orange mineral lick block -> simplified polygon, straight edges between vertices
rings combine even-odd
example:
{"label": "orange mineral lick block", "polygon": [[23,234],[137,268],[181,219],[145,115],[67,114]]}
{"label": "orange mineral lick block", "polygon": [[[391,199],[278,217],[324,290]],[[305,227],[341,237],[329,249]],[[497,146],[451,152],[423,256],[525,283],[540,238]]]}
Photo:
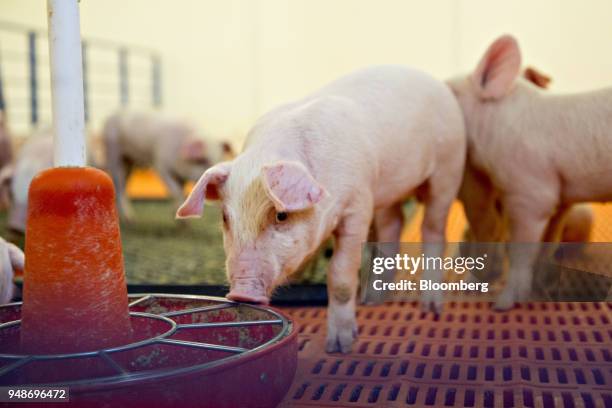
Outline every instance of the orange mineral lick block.
{"label": "orange mineral lick block", "polygon": [[25,352],[39,354],[65,353],[94,350],[124,344],[130,341],[132,331],[128,311],[128,301],[113,183],[107,174],[95,168],[59,167],[44,171],[35,177],[30,185],[25,251],[26,255],[21,330],[21,345]]}

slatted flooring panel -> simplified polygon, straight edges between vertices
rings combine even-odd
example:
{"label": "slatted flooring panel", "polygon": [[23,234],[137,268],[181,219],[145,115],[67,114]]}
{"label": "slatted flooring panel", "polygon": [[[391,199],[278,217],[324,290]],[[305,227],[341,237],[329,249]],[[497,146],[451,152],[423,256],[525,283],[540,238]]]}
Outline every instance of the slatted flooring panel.
{"label": "slatted flooring panel", "polygon": [[324,350],[326,315],[324,308],[288,308],[284,309],[299,325],[299,365],[295,380],[281,407],[465,407],[612,408],[612,303],[528,303],[506,313],[493,312],[487,303],[472,302],[450,303],[440,316],[422,313],[417,302],[404,303],[400,302],[376,306],[363,306],[358,309],[359,337],[350,355],[326,354]]}

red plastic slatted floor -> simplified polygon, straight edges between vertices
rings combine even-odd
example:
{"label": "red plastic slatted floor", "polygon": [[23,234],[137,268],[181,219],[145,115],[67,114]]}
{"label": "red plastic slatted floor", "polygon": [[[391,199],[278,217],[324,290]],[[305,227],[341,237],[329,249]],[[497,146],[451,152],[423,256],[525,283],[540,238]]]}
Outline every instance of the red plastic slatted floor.
{"label": "red plastic slatted floor", "polygon": [[450,303],[439,317],[421,313],[417,302],[360,307],[358,311],[359,338],[350,355],[327,354],[323,351],[326,326],[325,308],[317,307],[284,309],[300,326],[298,371],[292,386],[280,407],[471,407],[612,408],[612,303],[529,303],[507,313],[493,312],[487,303]]}

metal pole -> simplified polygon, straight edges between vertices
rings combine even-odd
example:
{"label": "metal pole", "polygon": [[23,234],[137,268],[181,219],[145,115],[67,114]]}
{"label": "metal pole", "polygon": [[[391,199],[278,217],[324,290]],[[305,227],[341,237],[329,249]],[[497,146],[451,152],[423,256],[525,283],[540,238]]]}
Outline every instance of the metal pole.
{"label": "metal pole", "polygon": [[151,60],[152,66],[152,103],[154,107],[161,107],[162,103],[161,75],[161,61],[159,56],[153,55]]}
{"label": "metal pole", "polygon": [[119,48],[119,68],[120,102],[122,107],[126,107],[129,102],[129,87],[128,78],[129,74],[128,69],[128,51],[124,48]]}
{"label": "metal pole", "polygon": [[52,92],[52,104],[54,131],[54,166],[84,167],[86,163],[86,157],[84,115],[83,80],[78,0],[47,0],[49,39],[50,68]]}
{"label": "metal pole", "polygon": [[37,77],[37,55],[36,51],[37,35],[33,30],[28,33],[28,44],[29,78],[30,102],[30,121],[32,125],[36,125],[38,122],[38,91],[37,86],[38,82]]}
{"label": "metal pole", "polygon": [[88,73],[88,62],[87,43],[83,40],[81,49],[82,51],[82,59],[83,81],[83,85],[84,107],[84,117],[85,123],[89,123],[89,86],[88,82],[89,78]]}
{"label": "metal pole", "polygon": [[4,95],[4,87],[2,69],[2,62],[1,53],[0,55],[0,118],[3,118],[7,115],[5,114],[6,108],[6,103]]}

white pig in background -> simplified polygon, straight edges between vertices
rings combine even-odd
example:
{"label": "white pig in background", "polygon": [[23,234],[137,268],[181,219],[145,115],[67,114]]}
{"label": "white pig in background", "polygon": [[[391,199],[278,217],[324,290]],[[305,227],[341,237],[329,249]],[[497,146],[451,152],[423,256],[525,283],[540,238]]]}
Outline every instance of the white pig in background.
{"label": "white pig in background", "polygon": [[11,163],[12,159],[12,145],[11,141],[10,134],[6,121],[5,112],[0,109],[0,169],[7,165]]}
{"label": "white pig in background", "polygon": [[24,266],[24,254],[18,247],[11,243],[7,242],[0,236],[0,304],[4,304],[9,302],[13,296],[14,287],[13,280],[14,273],[16,269],[23,270]]}
{"label": "white pig in background", "polygon": [[38,173],[46,169],[53,167],[53,142],[51,129],[46,128],[31,135],[19,150],[15,158],[15,161],[9,172],[2,175],[10,189],[10,205],[8,213],[8,227],[13,231],[19,233],[25,233],[28,200],[28,192],[31,181]]}
{"label": "white pig in background", "polygon": [[[468,157],[466,172],[471,171],[473,175],[485,174],[499,193],[501,202],[508,219],[510,242],[536,243],[546,239],[546,228],[552,234],[562,226],[564,215],[573,203],[591,201],[606,201],[612,199],[612,95],[612,89],[569,95],[557,95],[542,91],[519,76],[521,64],[521,54],[516,40],[510,36],[502,36],[491,45],[472,74],[449,82],[463,110],[468,140]],[[539,245],[511,246],[509,250],[510,267],[506,286],[494,306],[499,309],[509,309],[517,301],[525,300],[530,292],[533,278],[532,268],[539,251]],[[479,224],[476,201],[471,209],[466,205],[466,214],[471,225]]]}
{"label": "white pig in background", "polygon": [[[29,136],[18,150],[13,164],[4,167],[0,172],[0,188],[9,191],[10,203],[8,213],[8,228],[13,232],[21,234],[25,233],[29,186],[32,180],[37,174],[53,166],[53,132],[51,127],[43,126]],[[89,133],[87,155],[89,165],[99,166],[96,156],[100,156],[98,147],[95,143],[95,136]]]}
{"label": "white pig in background", "polygon": [[177,207],[184,200],[183,185],[186,181],[196,181],[203,172],[212,165],[226,159],[233,154],[231,147],[227,142],[217,142],[201,139],[194,128],[183,121],[153,113],[127,112],[123,111],[112,115],[106,120],[102,134],[106,155],[106,166],[112,177],[115,184],[119,210],[122,217],[128,221],[133,218],[133,211],[125,190],[127,179],[133,167],[152,167],[161,178],[174,200]]}
{"label": "white pig in background", "polygon": [[[358,71],[332,83],[306,98],[281,106],[260,118],[248,136],[243,152],[235,160],[216,165],[205,172],[177,213],[178,217],[201,216],[205,199],[222,201],[224,244],[227,257],[226,266],[231,288],[228,298],[241,301],[267,302],[274,288],[283,283],[332,233],[335,238],[335,247],[328,272],[328,326],[326,348],[328,352],[349,352],[356,336],[355,312],[362,244],[367,241],[370,223],[373,219],[378,239],[383,242],[398,242],[402,226],[401,204],[406,197],[418,192],[426,207],[422,228],[423,237],[426,256],[440,256],[444,248],[447,213],[461,183],[466,144],[460,107],[446,85],[417,70],[396,66],[379,66]],[[426,308],[438,310],[442,303],[442,293],[429,292],[422,300]],[[441,271],[429,271],[428,279],[441,280]]]}
{"label": "white pig in background", "polygon": [[9,131],[4,111],[0,110],[0,209],[3,209],[7,207],[9,203],[9,195],[7,194],[8,190],[5,184],[6,174],[10,173],[10,168],[12,160],[12,145]]}

